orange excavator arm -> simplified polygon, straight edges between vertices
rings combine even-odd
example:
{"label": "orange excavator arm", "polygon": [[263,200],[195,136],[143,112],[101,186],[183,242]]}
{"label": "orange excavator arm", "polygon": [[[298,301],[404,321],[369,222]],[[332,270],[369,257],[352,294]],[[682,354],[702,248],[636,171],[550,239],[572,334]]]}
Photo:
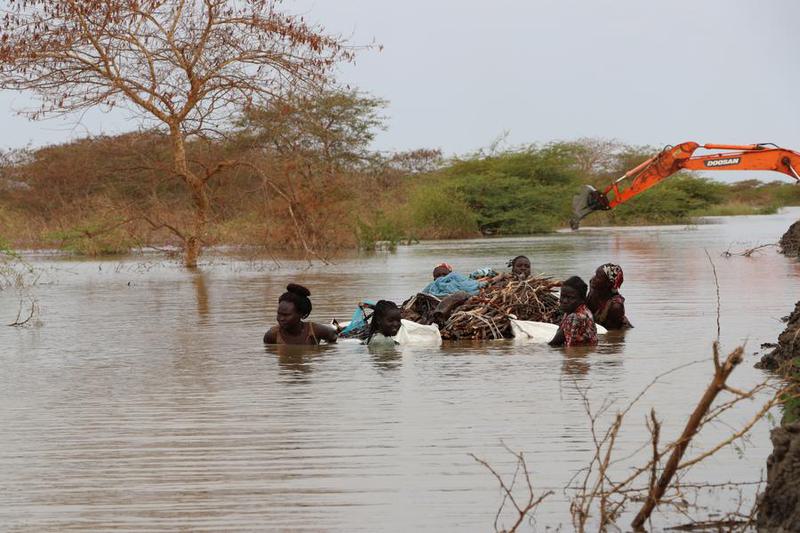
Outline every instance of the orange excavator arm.
{"label": "orange excavator arm", "polygon": [[[741,145],[711,144],[700,144],[693,142],[685,142],[678,145],[667,147],[658,154],[627,172],[602,191],[586,186],[584,190],[573,199],[573,207],[574,215],[570,222],[573,229],[577,229],[581,219],[597,210],[609,210],[625,202],[647,190],[680,170],[766,170],[784,173],[800,183],[800,153],[767,144]],[[728,150],[724,152],[697,156],[693,155],[698,148],[713,150]]]}

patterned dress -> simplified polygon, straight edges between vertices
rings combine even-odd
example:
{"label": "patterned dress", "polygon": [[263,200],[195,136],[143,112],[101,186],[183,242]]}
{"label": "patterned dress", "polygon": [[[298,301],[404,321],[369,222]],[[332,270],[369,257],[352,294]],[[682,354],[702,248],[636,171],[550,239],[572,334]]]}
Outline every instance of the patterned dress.
{"label": "patterned dress", "polygon": [[592,346],[597,344],[597,333],[595,323],[591,313],[585,304],[581,304],[574,312],[567,315],[563,318],[560,324],[560,328],[564,334],[566,347],[577,346]]}

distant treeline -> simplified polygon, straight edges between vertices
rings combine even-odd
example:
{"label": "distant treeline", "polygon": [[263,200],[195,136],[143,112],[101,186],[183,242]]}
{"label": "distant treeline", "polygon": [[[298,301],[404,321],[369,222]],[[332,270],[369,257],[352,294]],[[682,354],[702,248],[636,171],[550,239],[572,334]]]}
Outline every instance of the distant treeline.
{"label": "distant treeline", "polygon": [[[424,149],[392,155],[370,150],[375,133],[385,125],[380,112],[385,102],[352,91],[286,100],[266,108],[253,109],[234,119],[229,130],[193,140],[187,147],[194,170],[207,179],[212,190],[209,244],[253,245],[276,250],[300,250],[307,254],[326,254],[341,248],[372,247],[379,241],[398,242],[417,239],[541,233],[567,226],[572,197],[584,183],[603,186],[658,151],[654,148],[628,146],[618,142],[592,139],[534,145],[511,150],[490,150],[445,160],[437,150]],[[3,153],[0,169],[0,241],[15,247],[54,247],[85,254],[122,253],[133,247],[180,245],[175,236],[192,218],[192,203],[171,167],[168,138],[154,130],[114,136],[93,137],[65,144]],[[592,215],[587,224],[638,224],[685,223],[700,215],[771,213],[785,205],[800,205],[800,188],[782,180],[768,183],[750,180],[728,185],[695,175],[678,174],[613,212]]]}
{"label": "distant treeline", "polygon": [[[489,154],[479,153],[449,161],[435,172],[412,178],[405,204],[396,216],[405,223],[406,231],[424,237],[453,237],[476,233],[510,235],[548,232],[566,226],[571,213],[571,200],[584,184],[591,184],[602,190],[617,178],[658,152],[659,148],[627,145],[613,141],[593,139],[582,139]],[[584,223],[598,225],[629,225],[687,223],[700,216],[720,215],[769,214],[784,206],[800,204],[800,188],[792,182],[780,178],[768,183],[753,179],[725,184],[694,173],[681,172],[672,176],[657,186],[611,211],[592,214]]]}

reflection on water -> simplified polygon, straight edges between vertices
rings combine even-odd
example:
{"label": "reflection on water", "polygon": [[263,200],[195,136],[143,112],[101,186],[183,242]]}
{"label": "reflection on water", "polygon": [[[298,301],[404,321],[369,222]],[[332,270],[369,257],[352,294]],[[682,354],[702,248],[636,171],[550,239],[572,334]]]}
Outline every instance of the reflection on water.
{"label": "reflection on water", "polygon": [[301,376],[312,371],[314,365],[320,363],[327,351],[335,350],[334,346],[271,345],[266,345],[264,348],[266,354],[276,357],[281,369],[287,373]]}
{"label": "reflection on water", "polygon": [[[722,259],[719,252],[776,241],[800,211],[773,216],[736,218],[692,227],[596,229],[539,237],[424,243],[389,253],[364,254],[310,269],[304,264],[284,260],[280,269],[223,256],[196,273],[166,263],[37,260],[55,282],[37,288],[44,325],[37,329],[0,328],[0,524],[12,531],[61,531],[67,529],[174,530],[295,530],[484,531],[490,529],[499,500],[494,480],[466,454],[475,453],[510,475],[515,465],[500,443],[525,451],[537,488],[557,491],[537,512],[536,527],[569,525],[568,504],[561,489],[591,457],[593,446],[579,386],[597,406],[607,400],[623,406],[657,375],[690,361],[703,361],[660,380],[628,418],[630,426],[619,435],[619,458],[632,454],[646,441],[642,422],[651,405],[657,408],[664,438],[676,436],[708,381],[710,345],[716,330],[716,295],[706,250],[715,261],[720,280],[722,341],[727,348],[748,340],[749,355],[763,342],[775,340],[799,293],[800,265],[769,250],[756,257]],[[357,301],[366,298],[401,301],[428,283],[432,265],[446,260],[463,272],[490,265],[501,270],[507,259],[521,253],[533,258],[534,270],[562,278],[577,274],[587,279],[598,265],[611,260],[624,266],[626,307],[636,329],[607,335],[597,348],[567,350],[505,341],[456,343],[436,348],[374,349],[347,343],[327,347],[262,346],[262,334],[274,321],[277,299],[289,280],[311,288],[315,321],[348,317]],[[758,480],[770,449],[765,423],[755,432],[742,457],[727,449],[684,481]],[[733,385],[743,389],[761,378],[752,354],[734,375]],[[723,423],[701,436],[694,453],[715,443],[731,431]],[[17,311],[14,294],[0,293],[0,320]],[[745,421],[761,404],[753,402],[725,420],[730,426]]]}
{"label": "reflection on water", "polygon": [[206,278],[207,275],[201,271],[196,271],[192,273],[192,282],[195,288],[197,312],[200,319],[207,319],[210,313],[209,300],[209,296]]}

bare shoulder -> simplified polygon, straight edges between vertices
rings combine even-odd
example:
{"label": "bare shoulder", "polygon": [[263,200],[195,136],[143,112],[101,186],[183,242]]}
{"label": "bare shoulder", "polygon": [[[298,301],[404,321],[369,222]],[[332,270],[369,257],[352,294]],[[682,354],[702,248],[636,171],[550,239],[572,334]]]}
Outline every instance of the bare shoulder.
{"label": "bare shoulder", "polygon": [[266,332],[263,338],[263,342],[266,344],[274,344],[277,342],[277,338],[278,326],[273,326]]}
{"label": "bare shoulder", "polygon": [[333,326],[316,323],[312,323],[314,332],[318,338],[325,340],[329,342],[335,342],[338,337],[337,331]]}

